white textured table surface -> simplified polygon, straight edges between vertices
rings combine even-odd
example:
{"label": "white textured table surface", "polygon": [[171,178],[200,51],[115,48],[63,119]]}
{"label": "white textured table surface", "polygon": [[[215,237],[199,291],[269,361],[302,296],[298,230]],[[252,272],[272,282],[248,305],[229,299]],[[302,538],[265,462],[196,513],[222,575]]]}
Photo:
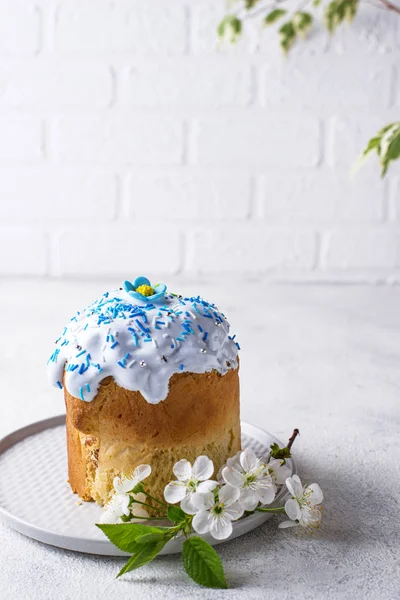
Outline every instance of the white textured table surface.
{"label": "white textured table surface", "polygon": [[[298,537],[291,531],[278,530],[276,517],[248,535],[218,547],[231,588],[228,592],[204,590],[188,580],[177,557],[164,557],[116,582],[114,576],[121,565],[120,559],[81,555],[52,548],[27,539],[0,524],[0,597],[5,600],[91,599],[136,598],[176,600],[214,598],[247,599],[394,599],[400,597],[399,465],[400,397],[400,288],[294,286],[272,287],[243,284],[244,292],[238,299],[233,283],[216,286],[185,283],[180,288],[183,293],[196,292],[220,304],[230,320],[242,346],[241,359],[242,417],[286,439],[294,427],[300,427],[301,435],[294,448],[301,475],[306,482],[318,481],[326,496],[323,528],[314,538]],[[67,318],[109,286],[98,284],[11,282],[0,284],[1,343],[1,436],[20,426],[63,412],[62,394],[47,386],[45,364],[53,343]]]}

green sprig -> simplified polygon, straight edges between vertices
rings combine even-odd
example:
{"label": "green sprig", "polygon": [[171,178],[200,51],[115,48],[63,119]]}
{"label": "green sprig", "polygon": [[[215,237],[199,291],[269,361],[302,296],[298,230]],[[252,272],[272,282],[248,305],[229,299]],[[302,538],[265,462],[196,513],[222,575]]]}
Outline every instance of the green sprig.
{"label": "green sprig", "polygon": [[[97,526],[117,548],[132,555],[116,576],[119,577],[126,573],[139,568],[152,561],[161,551],[167,543],[181,532],[186,535],[190,532],[192,516],[185,513],[177,506],[169,505],[168,510],[168,518],[177,524],[171,527],[157,527],[132,523],[110,524],[97,524]],[[220,558],[211,545],[201,538],[193,536],[187,539],[183,545],[182,556],[184,567],[188,575],[197,583],[204,586],[214,588],[227,588],[222,563]]]}

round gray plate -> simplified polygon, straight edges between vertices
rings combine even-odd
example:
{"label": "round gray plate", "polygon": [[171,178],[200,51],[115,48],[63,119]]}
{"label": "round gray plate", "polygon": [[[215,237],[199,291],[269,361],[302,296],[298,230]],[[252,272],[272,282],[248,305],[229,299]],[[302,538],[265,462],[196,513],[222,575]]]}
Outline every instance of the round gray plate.
{"label": "round gray plate", "polygon": [[[55,417],[37,422],[18,430],[0,440],[0,519],[14,529],[32,538],[57,547],[80,552],[113,556],[121,556],[126,554],[113,546],[95,525],[104,509],[92,502],[88,503],[82,502],[72,493],[67,481],[67,463],[65,433],[65,415]],[[265,455],[273,442],[283,445],[272,435],[242,421],[242,447],[250,447],[260,456]],[[232,539],[250,531],[272,516],[267,513],[256,513],[233,524]],[[181,551],[183,539],[174,539],[167,544],[160,554],[173,554]],[[214,545],[221,543],[207,534],[202,537]],[[294,474],[297,471],[293,459],[288,459],[288,465]],[[274,504],[280,503],[285,495],[283,488],[279,493]]]}

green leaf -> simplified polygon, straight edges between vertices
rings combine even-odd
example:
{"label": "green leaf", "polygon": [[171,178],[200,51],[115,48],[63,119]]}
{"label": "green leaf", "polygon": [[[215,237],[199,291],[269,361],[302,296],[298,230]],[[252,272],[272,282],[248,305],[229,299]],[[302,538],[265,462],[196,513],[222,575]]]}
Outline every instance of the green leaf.
{"label": "green leaf", "polygon": [[168,541],[167,539],[161,539],[161,540],[145,543],[137,543],[134,553],[117,575],[118,578],[125,573],[136,569],[152,561],[159,553]]}
{"label": "green leaf", "polygon": [[294,43],[296,39],[296,31],[292,21],[288,21],[281,26],[279,30],[280,44],[285,54],[286,54]]}
{"label": "green leaf", "polygon": [[184,567],[188,575],[197,583],[206,587],[217,588],[222,588],[226,589],[228,587],[225,578],[222,563],[220,558],[213,548],[206,541],[199,537],[194,536],[187,539],[183,545],[182,555]]}
{"label": "green leaf", "polygon": [[297,34],[300,38],[305,38],[312,26],[313,18],[311,14],[303,11],[299,11],[293,14],[293,24]]}
{"label": "green leaf", "polygon": [[269,25],[273,24],[277,21],[287,13],[287,10],[278,8],[273,10],[268,14],[267,14],[264,20],[264,25]]}
{"label": "green leaf", "polygon": [[283,464],[286,464],[286,459],[291,457],[291,452],[289,448],[288,447],[280,448],[277,443],[273,443],[270,447],[270,456],[273,458],[279,459],[283,460]]}
{"label": "green leaf", "polygon": [[400,156],[400,125],[399,123],[397,129],[391,132],[390,138],[387,143],[387,147],[383,148],[383,141],[382,146],[381,153],[385,150],[386,150],[383,155],[381,154],[381,159],[382,171],[381,176],[384,177],[391,162],[398,159]]}
{"label": "green leaf", "polygon": [[297,32],[304,32],[308,31],[312,24],[313,18],[311,14],[307,12],[301,11],[297,11],[293,16],[293,23],[295,28]]}
{"label": "green leaf", "polygon": [[372,138],[368,143],[367,147],[365,148],[363,152],[363,156],[367,156],[369,153],[375,149],[379,148],[381,138],[377,136],[377,137]]}
{"label": "green leaf", "polygon": [[260,1],[261,0],[245,0],[245,8],[248,10],[250,10],[256,6]]}
{"label": "green leaf", "polygon": [[357,12],[359,4],[359,0],[332,0],[325,10],[325,24],[330,34],[332,34],[340,23],[346,20],[348,22],[352,21]]}
{"label": "green leaf", "polygon": [[380,165],[382,169],[381,174],[383,178],[386,174],[389,166],[391,162],[400,158],[400,122],[394,122],[382,128],[368,143],[362,154],[362,157],[366,157],[371,152],[376,151]]}
{"label": "green leaf", "polygon": [[228,15],[219,23],[217,30],[218,36],[232,43],[236,42],[240,36],[242,31],[242,24],[241,20],[236,17],[236,15]]}
{"label": "green leaf", "polygon": [[168,508],[167,515],[169,520],[175,523],[179,523],[185,520],[186,519],[186,515],[182,509],[178,506],[170,505]]}
{"label": "green leaf", "polygon": [[[141,537],[146,536],[145,540],[155,542],[165,540],[170,528],[166,527],[155,527],[133,523],[123,523],[121,524],[97,524],[97,527],[103,531],[103,532],[112,543],[121,550],[129,553],[133,553],[137,547],[137,544],[141,542]],[[149,535],[153,536],[150,540]]]}

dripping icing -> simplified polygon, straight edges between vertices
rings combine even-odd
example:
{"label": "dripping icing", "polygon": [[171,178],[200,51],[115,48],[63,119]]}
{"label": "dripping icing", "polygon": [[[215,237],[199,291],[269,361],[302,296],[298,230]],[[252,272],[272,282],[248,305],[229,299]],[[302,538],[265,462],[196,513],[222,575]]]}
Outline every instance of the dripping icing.
{"label": "dripping icing", "polygon": [[216,306],[205,301],[199,297],[183,297],[165,293],[162,298],[153,303],[146,303],[131,297],[125,290],[116,290],[104,294],[85,309],[74,316],[56,341],[56,346],[48,361],[48,371],[51,384],[61,389],[63,380],[70,395],[85,401],[93,400],[103,379],[111,375],[121,387],[133,391],[139,391],[149,403],[155,404],[167,398],[170,377],[177,372],[205,373],[214,369],[222,375],[232,368],[236,368],[239,345],[229,334],[229,324],[224,314],[219,311]]}

